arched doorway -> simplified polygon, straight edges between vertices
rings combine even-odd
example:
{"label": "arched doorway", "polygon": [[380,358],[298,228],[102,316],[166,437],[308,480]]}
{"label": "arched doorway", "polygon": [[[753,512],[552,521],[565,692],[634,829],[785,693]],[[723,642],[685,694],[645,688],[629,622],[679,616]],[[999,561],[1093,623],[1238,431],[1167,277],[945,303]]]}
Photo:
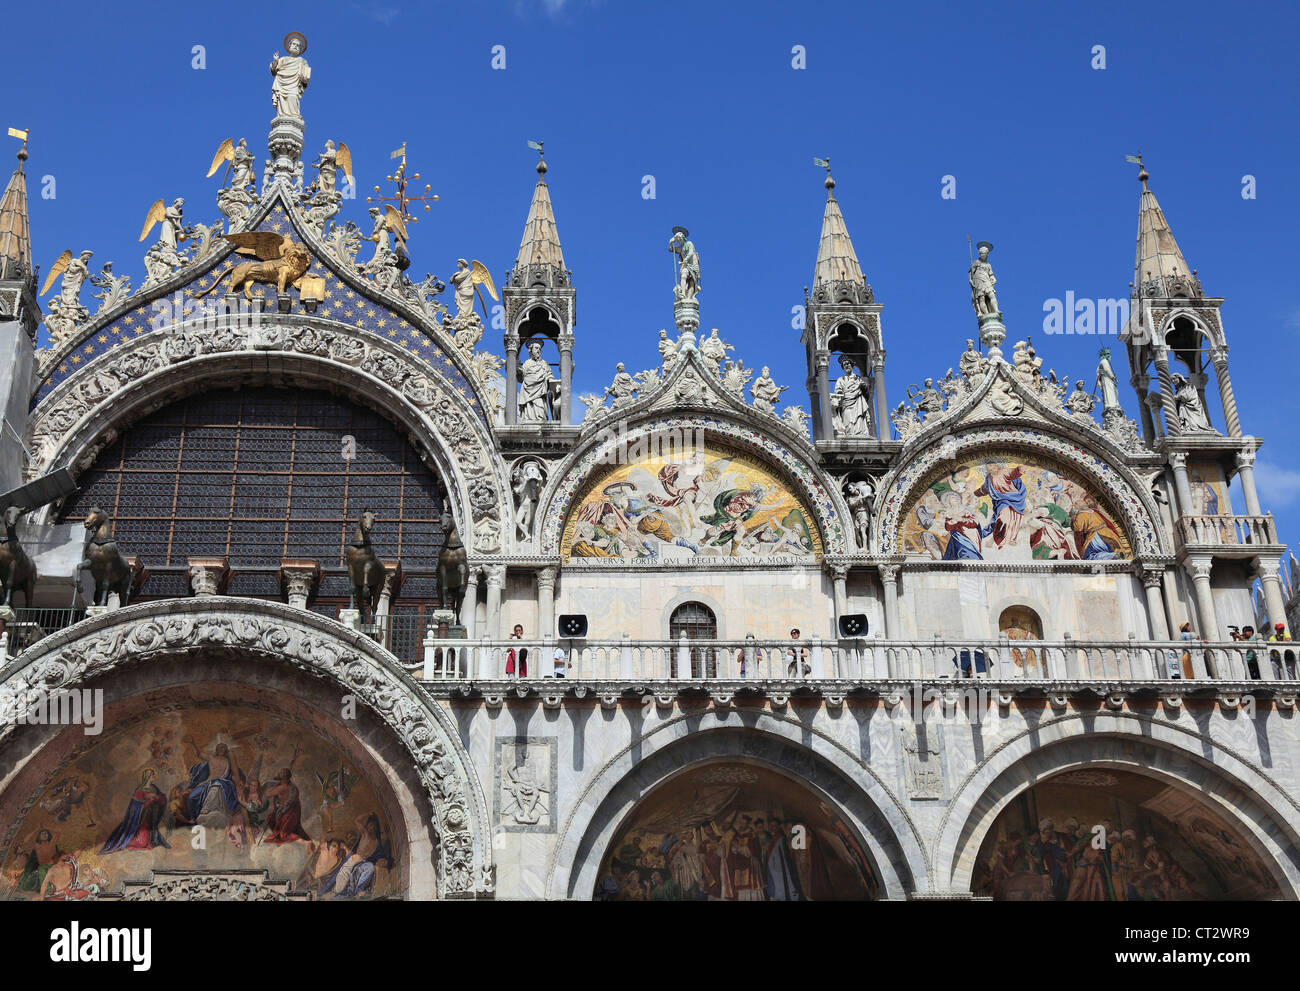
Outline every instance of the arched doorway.
{"label": "arched doorway", "polygon": [[[1016,605],[1003,610],[999,617],[999,634],[1005,634],[1010,641],[1022,640],[1039,641],[1043,640],[1043,628],[1041,619],[1036,611],[1025,605]],[[1031,648],[1022,648],[1012,647],[1011,656],[1020,676],[1031,677],[1046,677],[1046,672],[1041,670],[1038,652]]]}
{"label": "arched doorway", "polygon": [[621,823],[602,859],[595,900],[620,901],[751,901],[858,900],[878,898],[880,886],[864,845],[839,809],[781,771],[752,762],[736,760],[692,765],[651,792]]}
{"label": "arched doorway", "polygon": [[[696,601],[688,601],[677,606],[672,612],[669,623],[669,638],[675,642],[679,641],[683,635],[689,640],[717,640],[718,632],[716,616],[708,606]],[[700,678],[702,670],[707,672],[706,676],[712,678],[717,676],[717,662],[716,651],[710,647],[690,647],[691,678]],[[678,658],[675,650],[672,659],[672,677],[680,677],[677,668]]]}
{"label": "arched doorway", "polygon": [[1259,900],[1282,897],[1279,886],[1266,865],[1241,833],[1191,791],[1153,777],[1108,767],[1068,770],[1022,792],[1001,812],[983,840],[972,878],[972,891],[1000,900],[1087,901]]}

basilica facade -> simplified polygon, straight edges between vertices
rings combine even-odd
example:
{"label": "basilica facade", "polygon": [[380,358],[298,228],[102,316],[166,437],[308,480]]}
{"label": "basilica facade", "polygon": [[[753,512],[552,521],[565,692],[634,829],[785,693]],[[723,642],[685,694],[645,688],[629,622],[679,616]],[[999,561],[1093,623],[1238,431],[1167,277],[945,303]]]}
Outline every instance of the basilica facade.
{"label": "basilica facade", "polygon": [[[222,175],[215,210],[160,199],[146,214],[144,281],[68,249],[39,284],[31,255],[23,151],[0,204],[0,289],[6,428],[0,440],[8,542],[0,689],[0,896],[12,899],[1101,900],[1290,899],[1300,894],[1296,655],[1287,644],[1236,640],[1227,621],[1250,616],[1263,636],[1285,636],[1300,599],[1251,469],[1262,440],[1245,431],[1232,392],[1224,315],[1182,253],[1142,168],[1131,315],[1114,348],[1099,354],[1095,390],[1057,378],[999,312],[992,244],[972,258],[970,339],[937,362],[956,370],[887,396],[884,310],[860,265],[829,173],[799,356],[750,354],[700,327],[700,257],[685,227],[668,238],[679,277],[663,294],[675,327],[643,342],[659,359],[639,372],[619,364],[603,394],[572,395],[579,274],[566,268],[542,156],[515,263],[498,286],[482,263],[462,258],[447,281],[412,274],[404,156],[394,196],[360,225],[341,214],[353,166],[346,144],[307,143],[306,39],[292,34],[272,68],[274,116],[263,164],[243,140],[222,142],[209,175]],[[1122,411],[1120,377],[1137,392],[1140,422]]]}

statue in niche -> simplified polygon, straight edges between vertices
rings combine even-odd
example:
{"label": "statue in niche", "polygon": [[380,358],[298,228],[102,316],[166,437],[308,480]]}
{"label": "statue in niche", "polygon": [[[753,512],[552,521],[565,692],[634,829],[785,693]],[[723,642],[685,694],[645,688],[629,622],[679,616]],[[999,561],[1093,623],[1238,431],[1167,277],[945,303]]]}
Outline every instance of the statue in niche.
{"label": "statue in niche", "polygon": [[542,341],[534,340],[528,343],[529,358],[520,366],[518,374],[521,384],[517,420],[521,423],[543,422],[554,418],[560,386],[554,377],[549,364],[542,356]]}
{"label": "statue in niche", "polygon": [[830,398],[833,423],[836,433],[843,436],[867,436],[870,432],[870,413],[867,383],[859,374],[851,358],[842,355],[839,363],[844,373],[837,381]]}
{"label": "statue in niche", "polygon": [[1217,433],[1211,425],[1205,412],[1198,391],[1184,374],[1174,373],[1172,380],[1177,418],[1182,431],[1187,433],[1204,432]]}

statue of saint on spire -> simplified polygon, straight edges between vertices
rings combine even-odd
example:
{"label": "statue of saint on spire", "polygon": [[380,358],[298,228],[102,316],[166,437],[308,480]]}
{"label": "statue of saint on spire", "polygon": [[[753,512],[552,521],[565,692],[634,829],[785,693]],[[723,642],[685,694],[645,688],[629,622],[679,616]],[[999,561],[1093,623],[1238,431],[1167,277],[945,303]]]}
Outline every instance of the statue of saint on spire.
{"label": "statue of saint on spire", "polygon": [[972,304],[978,317],[999,313],[995,290],[996,280],[988,257],[993,247],[992,242],[980,241],[977,245],[978,256],[971,263],[969,278],[972,294]]}
{"label": "statue of saint on spire", "polygon": [[700,288],[700,272],[698,255],[686,228],[679,226],[673,228],[668,248],[678,259],[678,280],[674,290],[674,298],[679,301],[694,300]]}
{"label": "statue of saint on spire", "polygon": [[301,120],[300,99],[309,82],[311,70],[303,55],[307,46],[306,37],[297,31],[286,34],[283,43],[286,56],[274,55],[270,64],[270,71],[273,77],[272,101],[277,117],[289,117]]}

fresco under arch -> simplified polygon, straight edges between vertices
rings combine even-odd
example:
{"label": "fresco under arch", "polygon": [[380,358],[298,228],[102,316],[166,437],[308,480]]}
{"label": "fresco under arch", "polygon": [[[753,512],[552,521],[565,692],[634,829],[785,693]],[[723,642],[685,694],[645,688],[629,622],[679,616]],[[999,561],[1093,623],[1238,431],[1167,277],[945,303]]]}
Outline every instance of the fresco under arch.
{"label": "fresco under arch", "polygon": [[597,475],[576,498],[565,525],[561,546],[563,561],[611,559],[639,562],[745,559],[820,558],[823,548],[814,513],[786,480],[771,465],[747,453],[701,440],[691,443],[631,452],[631,460]]}
{"label": "fresco under arch", "polygon": [[307,712],[258,702],[205,699],[155,707],[105,727],[101,735],[83,735],[80,727],[71,728],[45,749],[56,750],[75,737],[71,752],[41,756],[37,786],[0,800],[6,818],[0,857],[0,898],[40,900],[82,900],[122,891],[123,882],[147,881],[155,869],[205,872],[259,869],[314,898],[351,899],[402,896],[407,886],[405,836],[395,837],[379,790],[359,767],[343,741]]}
{"label": "fresco under arch", "polygon": [[908,554],[923,554],[938,560],[990,560],[1002,562],[1119,560],[1132,558],[1131,540],[1113,507],[1080,474],[1055,461],[1017,450],[992,450],[966,454],[953,466],[946,466],[928,476],[904,514],[899,549]]}
{"label": "fresco under arch", "polygon": [[972,882],[975,893],[1009,901],[1128,901],[1265,900],[1281,897],[1276,880],[1242,835],[1194,794],[1151,777],[1117,770],[1085,768],[1057,775],[1021,794],[1000,814],[982,843]]}
{"label": "fresco under arch", "polygon": [[603,901],[759,901],[858,900],[879,898],[879,883],[864,847],[838,809],[786,776],[752,763],[711,763],[686,770],[655,790],[634,809],[616,834],[603,859],[595,899]]}

